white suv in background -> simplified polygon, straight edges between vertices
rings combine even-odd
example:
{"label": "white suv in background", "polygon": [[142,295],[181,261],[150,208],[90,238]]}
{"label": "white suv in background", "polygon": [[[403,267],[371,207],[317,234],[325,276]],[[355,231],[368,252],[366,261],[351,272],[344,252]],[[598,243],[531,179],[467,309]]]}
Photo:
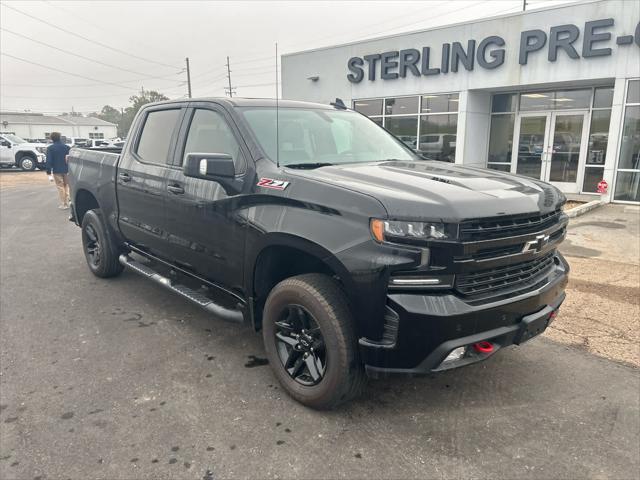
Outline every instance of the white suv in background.
{"label": "white suv in background", "polygon": [[36,168],[44,169],[46,161],[46,151],[47,145],[40,143],[30,143],[12,133],[4,133],[0,132],[0,167],[4,168],[11,167],[15,165],[25,171],[30,171]]}

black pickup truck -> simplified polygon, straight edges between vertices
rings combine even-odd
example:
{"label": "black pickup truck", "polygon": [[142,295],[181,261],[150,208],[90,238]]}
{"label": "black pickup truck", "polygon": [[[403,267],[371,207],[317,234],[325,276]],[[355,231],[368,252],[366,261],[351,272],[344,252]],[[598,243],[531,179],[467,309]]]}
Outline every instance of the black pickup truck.
{"label": "black pickup truck", "polygon": [[544,331],[564,300],[569,267],[556,248],[566,235],[567,216],[561,211],[566,198],[554,187],[539,181],[480,168],[467,168],[421,158],[399,140],[367,118],[337,102],[331,106],[299,102],[233,98],[172,101],[147,105],[137,115],[123,150],[72,150],[69,161],[73,219],[81,227],[83,247],[90,270],[99,277],[112,277],[127,268],[202,306],[218,318],[247,324],[263,334],[265,350],[275,375],[291,396],[313,408],[330,408],[359,394],[368,376],[392,373],[424,374],[482,361],[504,347],[524,342]]}

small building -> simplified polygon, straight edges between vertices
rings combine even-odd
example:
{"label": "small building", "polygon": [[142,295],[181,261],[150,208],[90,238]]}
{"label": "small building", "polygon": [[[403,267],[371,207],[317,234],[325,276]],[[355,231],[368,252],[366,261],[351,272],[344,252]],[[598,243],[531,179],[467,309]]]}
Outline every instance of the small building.
{"label": "small building", "polygon": [[58,131],[64,136],[94,139],[107,139],[117,137],[117,125],[97,118],[91,117],[64,115],[56,116],[37,113],[0,112],[0,130],[11,132],[20,137],[30,139],[43,139],[48,138],[51,132]]}
{"label": "small building", "polygon": [[514,173],[550,182],[566,193],[586,198],[607,187],[604,200],[640,204],[640,1],[600,0],[544,8],[469,22],[289,54],[282,57],[282,90],[284,98],[326,103],[338,98],[392,132],[410,147],[438,160]]}

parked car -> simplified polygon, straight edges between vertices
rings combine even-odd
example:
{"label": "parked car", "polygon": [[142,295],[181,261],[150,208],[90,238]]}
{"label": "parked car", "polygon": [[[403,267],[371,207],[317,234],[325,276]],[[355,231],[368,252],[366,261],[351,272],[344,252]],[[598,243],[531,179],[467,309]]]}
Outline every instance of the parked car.
{"label": "parked car", "polygon": [[419,149],[420,153],[432,159],[446,161],[452,163],[455,161],[456,138],[456,134],[425,134],[420,136]]}
{"label": "parked car", "polygon": [[4,133],[0,132],[0,167],[5,168],[16,166],[25,171],[33,170],[37,168],[42,169],[45,167],[46,159],[46,144],[28,142],[12,133]]}
{"label": "parked car", "polygon": [[235,98],[167,101],[144,106],[134,120],[128,140],[120,152],[73,149],[69,161],[73,219],[81,228],[82,247],[90,270],[98,277],[113,277],[126,268],[203,307],[218,318],[245,323],[262,332],[267,358],[284,389],[299,402],[314,408],[331,408],[358,395],[367,375],[426,374],[476,363],[511,345],[520,344],[542,333],[554,319],[564,299],[569,267],[557,248],[565,237],[568,218],[562,211],[565,195],[549,184],[492,170],[469,168],[421,159],[399,140],[369,119],[336,103],[331,106],[289,101],[264,100]]}

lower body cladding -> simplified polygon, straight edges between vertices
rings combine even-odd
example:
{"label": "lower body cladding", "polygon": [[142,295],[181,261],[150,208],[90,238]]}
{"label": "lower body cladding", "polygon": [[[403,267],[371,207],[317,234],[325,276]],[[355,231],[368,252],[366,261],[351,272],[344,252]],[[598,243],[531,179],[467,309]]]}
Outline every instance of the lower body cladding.
{"label": "lower body cladding", "polygon": [[[554,318],[565,297],[564,290],[568,280],[568,266],[563,262],[549,274],[547,283],[532,291],[498,301],[475,305],[452,293],[417,294],[413,293],[390,293],[387,298],[387,320],[392,326],[386,330],[395,336],[394,342],[381,343],[360,339],[360,351],[368,376],[375,377],[391,374],[426,374],[458,367],[484,360],[506,346],[520,344],[542,333]],[[388,341],[392,335],[386,335]]]}

